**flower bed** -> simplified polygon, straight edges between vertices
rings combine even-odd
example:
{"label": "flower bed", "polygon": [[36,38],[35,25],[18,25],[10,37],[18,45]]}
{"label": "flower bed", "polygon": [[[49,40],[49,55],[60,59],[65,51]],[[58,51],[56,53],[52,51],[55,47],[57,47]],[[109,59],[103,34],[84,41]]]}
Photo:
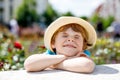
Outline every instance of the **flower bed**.
{"label": "flower bed", "polygon": [[14,70],[23,69],[23,63],[25,59],[25,54],[24,56],[25,51],[24,53],[24,48],[20,42],[14,40],[13,37],[13,36],[7,34],[1,33],[0,34],[0,70],[4,70],[2,71],[7,70],[11,70],[9,69]]}
{"label": "flower bed", "polygon": [[102,39],[98,39],[96,43],[95,47],[90,50],[92,54],[92,57],[96,63],[97,64],[104,64],[115,63],[119,63],[120,61],[120,41],[117,41],[113,39],[100,38]]}
{"label": "flower bed", "polygon": [[[32,41],[28,44],[32,44],[31,46],[31,48],[30,45],[25,46],[25,44],[29,41],[16,41],[14,38],[7,34],[1,33],[0,34],[0,70],[4,71],[9,70],[15,70],[24,69],[23,66],[24,61],[26,57],[32,54],[39,53],[41,53],[45,51],[46,49],[43,44],[43,40],[39,41],[38,42],[38,43],[37,43],[33,41]],[[91,54],[92,52],[91,56],[97,65],[98,64],[115,63],[120,63],[120,41],[116,41],[112,39],[110,39],[100,38],[99,40],[98,38],[96,45],[95,44],[94,48],[90,49]],[[26,48],[30,48],[30,49],[31,50],[31,49],[32,48],[34,49],[31,51],[26,54]],[[39,44],[35,46],[37,47],[32,47],[35,44],[37,44]],[[40,41],[42,43],[39,43]]]}

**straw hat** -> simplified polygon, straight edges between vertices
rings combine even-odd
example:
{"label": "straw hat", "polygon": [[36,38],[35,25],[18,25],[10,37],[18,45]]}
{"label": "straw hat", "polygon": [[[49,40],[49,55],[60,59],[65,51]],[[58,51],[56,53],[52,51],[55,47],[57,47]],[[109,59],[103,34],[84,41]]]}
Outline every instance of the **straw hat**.
{"label": "straw hat", "polygon": [[86,21],[80,18],[74,17],[67,17],[63,16],[65,17],[61,17],[56,20],[49,25],[45,32],[44,39],[44,43],[46,48],[52,51],[53,51],[51,45],[51,40],[54,33],[62,26],[72,23],[80,24],[88,33],[88,38],[87,42],[90,44],[92,44],[92,46],[87,46],[87,50],[88,49],[95,45],[97,37],[96,32],[93,26]]}

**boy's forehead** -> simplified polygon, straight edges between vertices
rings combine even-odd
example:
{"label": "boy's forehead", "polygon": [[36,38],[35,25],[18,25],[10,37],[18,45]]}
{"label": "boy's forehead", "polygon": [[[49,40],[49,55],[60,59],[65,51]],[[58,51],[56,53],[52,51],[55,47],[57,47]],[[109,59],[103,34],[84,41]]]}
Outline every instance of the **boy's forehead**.
{"label": "boy's forehead", "polygon": [[60,32],[64,32],[69,29],[73,30],[75,32],[80,32],[80,27],[70,26],[72,25],[66,25],[68,26],[63,26],[58,29],[57,31]]}
{"label": "boy's forehead", "polygon": [[63,26],[61,27],[56,31],[61,32],[65,32],[72,27],[65,27]]}
{"label": "boy's forehead", "polygon": [[65,30],[60,31],[60,33],[62,33],[66,34],[70,32],[78,34],[81,34],[81,32],[75,31],[70,27]]}

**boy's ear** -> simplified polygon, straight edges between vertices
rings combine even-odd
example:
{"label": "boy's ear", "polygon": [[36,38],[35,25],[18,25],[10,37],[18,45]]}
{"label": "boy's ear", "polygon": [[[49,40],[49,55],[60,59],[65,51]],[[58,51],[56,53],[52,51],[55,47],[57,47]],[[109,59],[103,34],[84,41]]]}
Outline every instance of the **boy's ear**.
{"label": "boy's ear", "polygon": [[55,48],[55,45],[53,44],[50,45],[52,46],[50,47]]}

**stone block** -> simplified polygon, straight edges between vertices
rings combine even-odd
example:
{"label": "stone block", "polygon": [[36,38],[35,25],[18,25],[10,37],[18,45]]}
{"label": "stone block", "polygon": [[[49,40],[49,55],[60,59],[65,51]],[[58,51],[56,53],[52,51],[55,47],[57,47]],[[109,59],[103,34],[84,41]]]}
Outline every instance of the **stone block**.
{"label": "stone block", "polygon": [[1,71],[0,74],[0,80],[120,80],[120,64],[106,64],[104,65],[97,65],[93,73],[88,74],[82,73],[78,73],[66,71],[60,70],[46,70],[38,72],[27,72],[26,70],[22,70],[6,71]]}

